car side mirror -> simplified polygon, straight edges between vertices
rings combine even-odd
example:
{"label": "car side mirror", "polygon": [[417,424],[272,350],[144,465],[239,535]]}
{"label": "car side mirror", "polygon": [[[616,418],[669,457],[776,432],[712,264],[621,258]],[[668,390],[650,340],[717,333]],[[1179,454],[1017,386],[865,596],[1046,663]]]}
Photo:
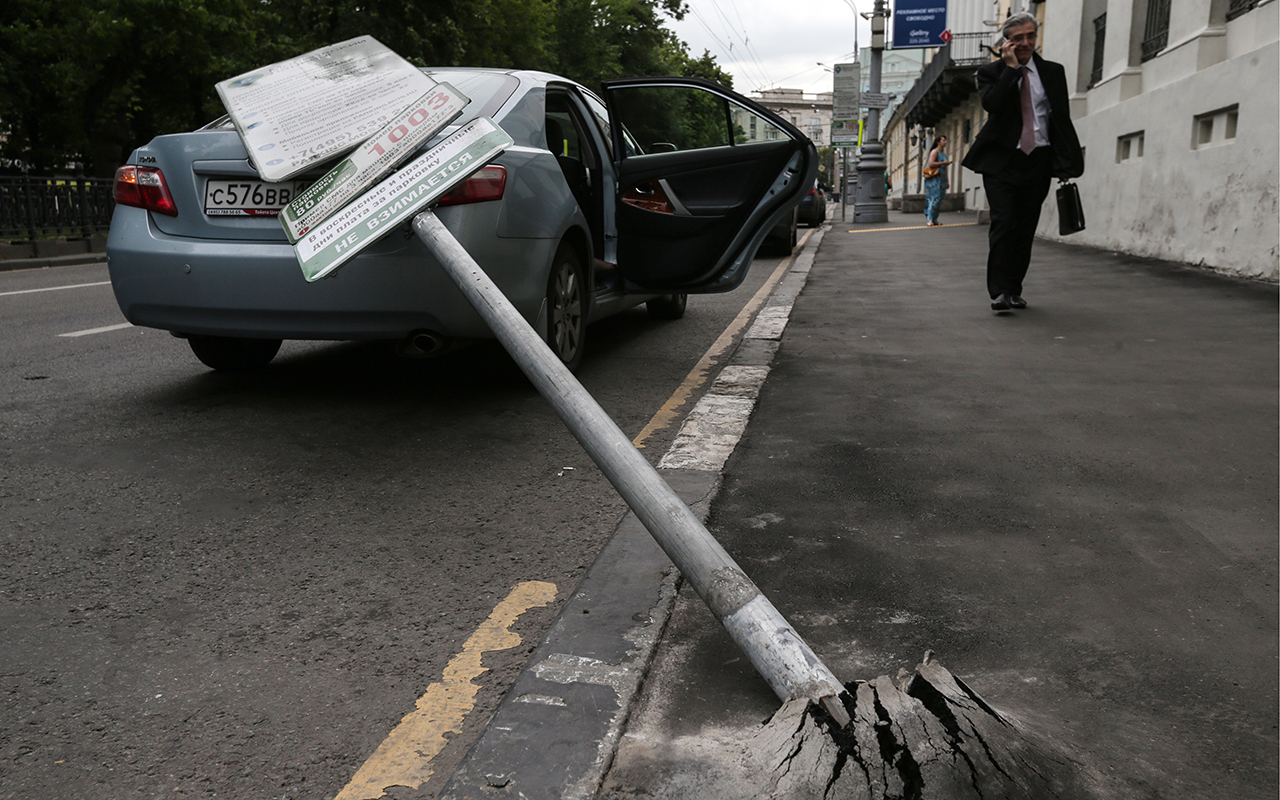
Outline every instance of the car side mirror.
{"label": "car side mirror", "polygon": [[656,142],[651,145],[650,152],[656,153],[657,152],[674,152],[678,149],[676,145],[672,143]]}

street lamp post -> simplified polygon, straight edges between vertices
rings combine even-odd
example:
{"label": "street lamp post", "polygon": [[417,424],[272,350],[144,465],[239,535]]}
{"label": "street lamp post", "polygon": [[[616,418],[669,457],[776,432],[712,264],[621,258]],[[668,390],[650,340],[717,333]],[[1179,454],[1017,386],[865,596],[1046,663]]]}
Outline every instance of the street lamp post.
{"label": "street lamp post", "polygon": [[[839,164],[839,180],[834,184],[840,193],[841,219],[844,220],[847,206],[851,204],[850,189],[852,182],[848,167],[848,152],[850,148],[841,146]],[[854,14],[854,43],[853,58],[855,62],[860,62],[861,53],[859,42],[859,18],[865,18],[859,10],[853,0],[843,0]]]}
{"label": "street lamp post", "polygon": [[[887,222],[888,218],[885,194],[885,150],[879,138],[880,108],[869,108],[857,171],[858,177],[854,214],[854,223],[870,223]],[[871,20],[872,34],[869,92],[874,95],[880,94],[883,51],[885,42],[885,0],[876,0]]]}
{"label": "street lamp post", "polygon": [[853,0],[843,0],[850,7],[854,14],[854,60],[857,61],[860,57],[858,33],[858,19],[861,15],[858,11],[856,6]]}

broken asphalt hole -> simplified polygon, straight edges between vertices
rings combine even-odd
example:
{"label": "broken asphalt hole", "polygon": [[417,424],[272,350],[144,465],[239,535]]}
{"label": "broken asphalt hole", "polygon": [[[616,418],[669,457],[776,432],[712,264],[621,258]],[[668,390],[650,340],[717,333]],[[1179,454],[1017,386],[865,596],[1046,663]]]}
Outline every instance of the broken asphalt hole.
{"label": "broken asphalt hole", "polygon": [[897,683],[886,676],[850,683],[841,697],[852,723],[840,728],[819,704],[802,699],[786,702],[756,739],[769,767],[769,778],[756,797],[842,800],[1097,800],[1083,763],[1067,754],[1061,747],[1000,712],[927,654],[912,674],[902,670]]}

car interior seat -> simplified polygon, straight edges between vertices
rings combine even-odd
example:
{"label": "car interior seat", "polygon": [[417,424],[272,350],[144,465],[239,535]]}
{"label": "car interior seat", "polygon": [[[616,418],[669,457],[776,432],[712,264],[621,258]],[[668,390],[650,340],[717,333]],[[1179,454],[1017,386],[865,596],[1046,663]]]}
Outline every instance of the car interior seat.
{"label": "car interior seat", "polygon": [[569,155],[569,143],[565,136],[563,127],[559,121],[551,116],[546,118],[546,136],[548,149],[554,154],[562,172],[572,192],[580,207],[585,210],[589,208],[589,182],[587,169],[580,159]]}

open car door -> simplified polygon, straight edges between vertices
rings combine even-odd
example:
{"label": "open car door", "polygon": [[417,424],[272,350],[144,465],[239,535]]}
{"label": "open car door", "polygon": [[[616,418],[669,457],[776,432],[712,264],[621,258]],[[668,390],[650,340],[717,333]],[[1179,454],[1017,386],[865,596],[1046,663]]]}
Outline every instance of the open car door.
{"label": "open car door", "polygon": [[638,78],[604,82],[605,99],[609,108],[618,182],[616,221],[618,234],[617,267],[630,289],[688,293],[727,292],[740,284],[765,236],[802,198],[817,176],[818,162],[815,145],[793,125],[762,106],[715,83],[697,78]]}

